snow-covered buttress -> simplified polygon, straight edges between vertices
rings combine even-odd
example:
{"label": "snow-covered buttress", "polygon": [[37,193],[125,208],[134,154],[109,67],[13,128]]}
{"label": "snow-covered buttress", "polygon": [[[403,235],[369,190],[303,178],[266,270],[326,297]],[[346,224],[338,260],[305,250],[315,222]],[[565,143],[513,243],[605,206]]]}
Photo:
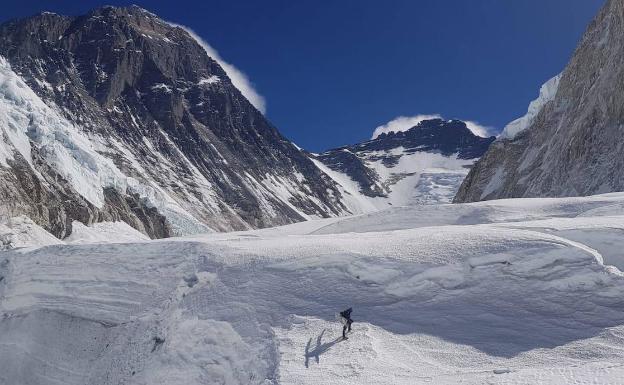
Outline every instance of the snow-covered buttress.
{"label": "snow-covered buttress", "polygon": [[624,0],[609,0],[589,26],[570,62],[561,75],[553,79],[542,88],[539,99],[532,103],[527,116],[511,123],[470,172],[456,196],[455,201],[464,202],[513,197],[533,197],[582,196],[605,192],[624,191],[624,92],[622,88],[624,75]]}

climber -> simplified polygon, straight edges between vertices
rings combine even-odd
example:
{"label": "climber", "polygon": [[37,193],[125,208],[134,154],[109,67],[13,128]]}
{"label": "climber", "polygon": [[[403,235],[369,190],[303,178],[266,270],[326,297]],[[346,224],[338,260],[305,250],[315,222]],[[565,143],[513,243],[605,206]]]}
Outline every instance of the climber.
{"label": "climber", "polygon": [[343,339],[347,339],[346,334],[347,332],[351,332],[351,325],[353,321],[351,317],[352,308],[348,308],[348,309],[341,312],[340,315],[341,321],[343,324],[343,331],[342,333]]}

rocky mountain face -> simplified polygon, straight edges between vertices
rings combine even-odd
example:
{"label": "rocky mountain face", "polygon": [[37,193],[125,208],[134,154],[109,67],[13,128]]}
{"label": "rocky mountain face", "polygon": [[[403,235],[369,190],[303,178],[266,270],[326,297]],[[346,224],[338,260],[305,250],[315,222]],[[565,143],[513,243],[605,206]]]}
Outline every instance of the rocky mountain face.
{"label": "rocky mountain face", "polygon": [[46,13],[0,25],[0,127],[3,138],[0,156],[0,215],[25,214],[61,239],[70,233],[72,221],[77,220],[86,224],[107,220],[122,220],[154,238],[205,231],[224,231],[280,225],[315,217],[326,217],[350,213],[338,184],[319,169],[307,155],[282,136],[267,120],[234,86],[223,69],[185,30],[171,25],[139,7],[103,7],[83,16],[70,17]]}
{"label": "rocky mountain face", "polygon": [[529,111],[528,118],[520,128],[515,123],[508,131],[514,135],[504,135],[495,142],[470,172],[455,198],[456,203],[502,198],[529,197],[581,196],[624,190],[624,64],[624,0],[608,0],[587,30],[568,65],[559,78],[554,79],[542,89],[541,102],[532,104],[539,111]]}
{"label": "rocky mountain face", "polygon": [[359,144],[337,148],[315,156],[316,160],[326,167],[325,171],[337,181],[345,191],[347,205],[357,211],[357,203],[349,204],[349,198],[359,202],[366,201],[368,205],[378,209],[393,205],[437,203],[450,201],[455,194],[461,182],[476,159],[483,155],[495,138],[485,138],[475,135],[464,122],[458,120],[428,119],[405,131],[384,133],[371,140]]}

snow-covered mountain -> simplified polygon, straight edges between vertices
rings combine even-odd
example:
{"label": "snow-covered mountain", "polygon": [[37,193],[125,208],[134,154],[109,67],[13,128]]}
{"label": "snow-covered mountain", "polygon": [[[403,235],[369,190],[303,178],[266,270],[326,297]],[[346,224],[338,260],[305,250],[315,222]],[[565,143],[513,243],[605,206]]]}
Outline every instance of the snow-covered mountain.
{"label": "snow-covered mountain", "polygon": [[74,18],[47,12],[0,25],[0,122],[3,138],[0,144],[0,219],[25,215],[59,238],[69,236],[76,221],[87,225],[103,221],[123,221],[152,238],[212,231],[241,230],[287,224],[308,219],[374,211],[387,206],[449,200],[473,160],[481,155],[492,140],[474,137],[462,122],[431,119],[406,132],[387,132],[368,142],[326,152],[318,156],[307,153],[285,139],[233,84],[239,77],[230,78],[236,71],[190,31],[169,23],[140,7],[104,7]]}
{"label": "snow-covered mountain", "polygon": [[349,213],[337,185],[314,165],[307,155],[283,137],[232,83],[226,72],[185,29],[171,25],[139,7],[104,7],[79,17],[66,17],[48,12],[0,25],[0,128],[3,138],[0,144],[0,216],[9,218],[24,213],[60,239],[70,233],[74,219],[88,225],[94,222],[122,220],[151,237],[164,237],[176,234],[257,228],[291,223],[314,217],[327,217]]}
{"label": "snow-covered mountain", "polygon": [[463,202],[512,197],[581,196],[614,191],[624,191],[624,93],[621,86],[624,82],[624,36],[621,31],[624,27],[624,0],[608,0],[590,25],[565,70],[543,86],[538,99],[531,104],[527,115],[509,124],[501,136],[470,172],[454,200]]}
{"label": "snow-covered mountain", "polygon": [[473,163],[484,153],[495,137],[484,138],[474,134],[463,121],[434,118],[421,120],[415,126],[402,130],[380,133],[370,140],[359,144],[337,148],[314,156],[317,164],[339,184],[347,206],[352,212],[371,211],[397,205],[424,204],[450,202]]}

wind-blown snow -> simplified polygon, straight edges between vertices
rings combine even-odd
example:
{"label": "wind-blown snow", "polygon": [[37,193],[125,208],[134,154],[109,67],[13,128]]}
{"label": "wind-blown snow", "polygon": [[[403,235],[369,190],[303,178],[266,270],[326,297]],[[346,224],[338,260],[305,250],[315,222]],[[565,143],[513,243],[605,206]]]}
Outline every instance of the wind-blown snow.
{"label": "wind-blown snow", "polygon": [[232,82],[232,83],[254,107],[264,114],[266,113],[266,101],[264,97],[259,94],[245,73],[244,73],[233,65],[225,61],[215,49],[189,27],[175,23],[168,23],[172,26],[182,28],[206,51],[207,55],[216,61],[224,70]]}
{"label": "wind-blown snow", "polygon": [[152,90],[155,91],[160,91],[166,93],[171,93],[172,91],[171,87],[163,83],[158,83],[151,87]]}
{"label": "wind-blown snow", "polygon": [[[440,114],[424,114],[423,115],[407,116],[400,116],[383,125],[377,127],[374,131],[371,140],[376,138],[383,133],[398,132],[404,132],[416,126],[423,121],[434,119],[444,119]],[[463,121],[472,133],[481,137],[486,137],[491,136],[488,134],[494,130],[490,127],[484,126],[474,121]]]}
{"label": "wind-blown snow", "polygon": [[464,122],[469,130],[475,135],[481,137],[486,138],[491,136],[491,134],[494,130],[494,128],[486,126],[474,121],[466,120]]}
{"label": "wind-blown snow", "polygon": [[374,131],[371,140],[376,138],[383,133],[397,132],[401,132],[406,131],[422,122],[422,121],[434,119],[442,119],[441,115],[435,114],[429,115],[418,115],[409,117],[405,116],[399,116],[385,124],[377,127]]}
{"label": "wind-blown snow", "polygon": [[[0,377],[6,383],[53,384],[156,384],[160,383],[211,384],[424,384],[529,384],[617,383],[624,373],[621,354],[624,332],[624,277],[616,265],[623,265],[624,193],[583,198],[503,200],[460,205],[434,205],[397,208],[351,218],[310,221],[280,228],[125,244],[56,245],[10,252],[0,256]],[[347,342],[338,339],[342,327],[334,318],[335,312],[353,306],[353,332]]]}
{"label": "wind-blown snow", "polygon": [[532,123],[542,109],[546,104],[554,99],[558,90],[561,74],[560,74],[552,78],[541,86],[538,98],[532,101],[529,105],[528,110],[526,115],[509,123],[503,130],[499,137],[501,139],[514,139],[516,135],[528,128]]}

